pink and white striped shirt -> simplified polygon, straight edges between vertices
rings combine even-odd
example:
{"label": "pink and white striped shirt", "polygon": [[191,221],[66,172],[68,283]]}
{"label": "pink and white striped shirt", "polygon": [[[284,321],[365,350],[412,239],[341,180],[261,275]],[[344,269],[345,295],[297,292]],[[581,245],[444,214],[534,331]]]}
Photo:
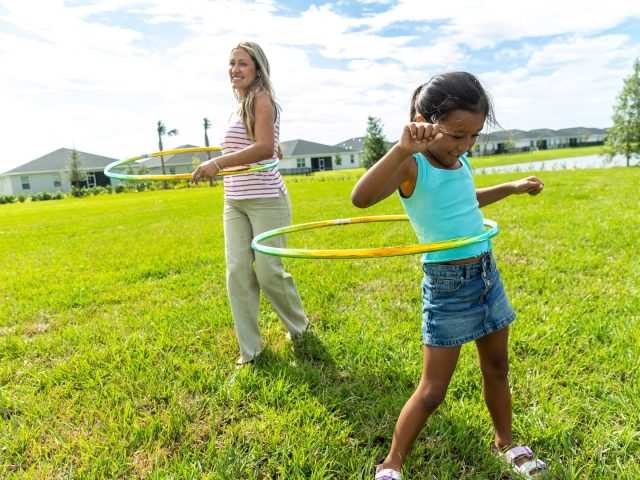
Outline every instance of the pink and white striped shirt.
{"label": "pink and white striped shirt", "polygon": [[[236,200],[259,198],[278,198],[280,189],[286,194],[287,190],[277,166],[268,169],[245,174],[237,174],[224,177],[225,198]],[[221,149],[222,155],[233,153],[243,149],[255,143],[247,138],[245,128],[241,120],[234,114],[231,119],[226,131],[221,141]],[[280,120],[278,114],[274,126],[274,153],[272,157],[253,164],[264,164],[271,163],[277,159]],[[251,165],[242,165],[229,168],[246,168]]]}

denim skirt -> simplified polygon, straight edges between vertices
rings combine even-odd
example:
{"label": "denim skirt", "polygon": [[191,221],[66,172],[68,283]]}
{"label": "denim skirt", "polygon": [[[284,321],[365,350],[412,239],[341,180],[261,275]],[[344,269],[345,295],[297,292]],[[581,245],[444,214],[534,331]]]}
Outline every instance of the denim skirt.
{"label": "denim skirt", "polygon": [[449,347],[461,345],[503,328],[513,322],[516,316],[506,294],[492,253],[488,252],[484,257],[475,263],[458,265],[438,264],[423,264],[424,277],[422,283],[422,308],[423,314],[422,331],[423,343],[430,346]]}

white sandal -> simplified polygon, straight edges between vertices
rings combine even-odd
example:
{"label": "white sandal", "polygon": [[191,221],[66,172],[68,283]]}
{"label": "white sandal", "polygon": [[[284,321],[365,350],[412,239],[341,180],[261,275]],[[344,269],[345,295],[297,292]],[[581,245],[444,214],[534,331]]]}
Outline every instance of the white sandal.
{"label": "white sandal", "polygon": [[402,480],[401,473],[391,469],[384,469],[378,470],[379,464],[376,468],[376,472],[374,480]]}
{"label": "white sandal", "polygon": [[[514,471],[526,477],[534,478],[536,476],[541,476],[547,473],[547,466],[542,460],[534,459],[534,452],[527,446],[518,446],[506,451],[502,456],[505,462],[511,464]],[[515,463],[516,460],[525,456],[532,458],[533,459],[519,466]],[[530,473],[535,470],[537,470],[537,475],[533,476]]]}

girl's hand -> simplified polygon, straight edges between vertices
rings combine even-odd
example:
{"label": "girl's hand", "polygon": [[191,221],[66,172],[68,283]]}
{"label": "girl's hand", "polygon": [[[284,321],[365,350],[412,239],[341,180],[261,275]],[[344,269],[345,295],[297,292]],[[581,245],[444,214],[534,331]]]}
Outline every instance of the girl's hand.
{"label": "girl's hand", "polygon": [[537,195],[543,190],[544,186],[540,179],[535,176],[531,176],[526,178],[512,183],[513,187],[513,193],[517,195],[527,193],[531,195]]}
{"label": "girl's hand", "polygon": [[398,147],[407,153],[407,156],[423,151],[439,141],[443,135],[438,124],[421,123],[417,122],[412,122],[404,126],[400,139],[398,143]]}
{"label": "girl's hand", "polygon": [[215,164],[213,160],[209,160],[199,165],[197,169],[193,173],[191,178],[189,182],[190,185],[193,184],[197,185],[201,179],[208,179],[215,178],[219,171]]}

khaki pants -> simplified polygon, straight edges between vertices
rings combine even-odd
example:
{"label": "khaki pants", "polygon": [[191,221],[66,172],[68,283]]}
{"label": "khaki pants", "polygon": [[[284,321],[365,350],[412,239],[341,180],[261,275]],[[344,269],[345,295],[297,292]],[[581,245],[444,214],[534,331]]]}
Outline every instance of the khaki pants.
{"label": "khaki pants", "polygon": [[[280,191],[279,198],[262,198],[242,200],[224,199],[224,224],[227,290],[243,362],[250,361],[262,351],[262,340],[258,323],[260,288],[262,290],[292,337],[299,335],[305,331],[308,325],[296,284],[292,276],[286,273],[281,258],[255,252],[251,247],[251,241],[257,235],[266,231],[291,225],[292,211],[289,196]],[[266,239],[262,244],[282,248],[286,247],[286,235]]]}

